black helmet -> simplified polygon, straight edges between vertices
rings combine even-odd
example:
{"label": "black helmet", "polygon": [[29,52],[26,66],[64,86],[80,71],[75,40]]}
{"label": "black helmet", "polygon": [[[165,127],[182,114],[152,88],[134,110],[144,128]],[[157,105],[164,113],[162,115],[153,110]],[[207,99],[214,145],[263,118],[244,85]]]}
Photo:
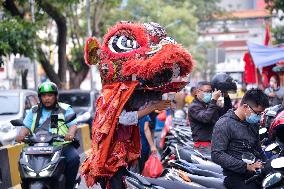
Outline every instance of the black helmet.
{"label": "black helmet", "polygon": [[228,91],[232,92],[236,92],[237,90],[237,86],[235,82],[234,82],[232,77],[229,75],[225,73],[220,73],[213,76],[211,83],[213,89],[221,90],[223,92],[228,92]]}

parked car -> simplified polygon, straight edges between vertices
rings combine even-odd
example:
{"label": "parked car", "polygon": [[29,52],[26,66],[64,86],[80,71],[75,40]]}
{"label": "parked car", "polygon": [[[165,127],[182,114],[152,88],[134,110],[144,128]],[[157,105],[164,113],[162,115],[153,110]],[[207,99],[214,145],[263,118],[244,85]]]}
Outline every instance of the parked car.
{"label": "parked car", "polygon": [[12,143],[20,129],[20,127],[14,127],[10,122],[10,120],[15,119],[24,119],[26,113],[30,108],[38,103],[38,97],[36,92],[31,90],[1,90],[0,93],[0,146],[10,144]]}
{"label": "parked car", "polygon": [[96,105],[96,101],[99,95],[99,91],[89,91],[85,90],[73,89],[74,90],[69,90],[59,91],[59,101],[71,105],[77,115],[77,120],[78,124],[82,124],[86,123],[89,124],[90,128],[90,133]]}

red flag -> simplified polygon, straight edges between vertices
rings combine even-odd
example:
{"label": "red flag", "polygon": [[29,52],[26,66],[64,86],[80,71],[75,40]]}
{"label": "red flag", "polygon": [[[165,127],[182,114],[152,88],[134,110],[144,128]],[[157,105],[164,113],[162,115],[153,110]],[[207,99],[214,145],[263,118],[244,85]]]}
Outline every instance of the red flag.
{"label": "red flag", "polygon": [[270,28],[269,24],[266,24],[266,30],[265,28],[266,33],[265,34],[265,39],[264,44],[266,47],[269,43],[271,37],[270,34]]}
{"label": "red flag", "polygon": [[243,59],[245,63],[244,74],[244,79],[245,83],[250,84],[255,84],[256,82],[256,68],[250,55],[249,52],[246,52],[244,55]]}
{"label": "red flag", "polygon": [[[269,80],[272,75],[274,75],[273,70],[272,72],[272,68],[276,65],[272,65],[272,66],[263,67],[262,72],[262,82],[264,87],[267,87],[269,84]],[[266,30],[264,44],[266,46],[268,46],[271,36],[270,35],[270,27],[268,23],[266,23],[266,27],[265,32]]]}

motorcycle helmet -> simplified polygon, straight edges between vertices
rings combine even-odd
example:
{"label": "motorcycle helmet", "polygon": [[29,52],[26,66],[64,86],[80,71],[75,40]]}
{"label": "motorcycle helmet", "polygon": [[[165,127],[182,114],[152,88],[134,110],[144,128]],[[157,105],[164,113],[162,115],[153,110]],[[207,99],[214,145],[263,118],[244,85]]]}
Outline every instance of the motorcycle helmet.
{"label": "motorcycle helmet", "polygon": [[282,105],[277,105],[275,106],[271,106],[273,107],[266,108],[261,116],[260,126],[263,128],[269,128],[272,122],[279,112],[281,112],[283,109]]}
{"label": "motorcycle helmet", "polygon": [[38,96],[40,97],[41,94],[46,93],[53,93],[57,95],[58,93],[58,88],[56,84],[52,82],[43,82],[43,83],[39,85],[38,90]]}
{"label": "motorcycle helmet", "polygon": [[284,144],[284,111],[281,111],[276,117],[273,121],[270,127],[269,131],[269,135],[270,139],[274,141],[277,140],[282,143]]}
{"label": "motorcycle helmet", "polygon": [[213,89],[221,90],[223,92],[235,92],[237,91],[237,87],[236,83],[232,80],[234,79],[229,75],[225,73],[220,73],[215,75],[214,75],[212,79],[211,84]]}

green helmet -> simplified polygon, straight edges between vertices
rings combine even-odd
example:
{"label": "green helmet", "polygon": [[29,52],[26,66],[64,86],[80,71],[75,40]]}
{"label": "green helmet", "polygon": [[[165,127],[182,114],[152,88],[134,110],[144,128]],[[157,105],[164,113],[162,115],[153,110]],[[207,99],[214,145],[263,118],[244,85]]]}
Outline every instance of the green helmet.
{"label": "green helmet", "polygon": [[58,94],[58,88],[56,84],[52,82],[45,82],[41,84],[40,84],[38,88],[38,93],[39,95],[45,93],[53,93]]}

